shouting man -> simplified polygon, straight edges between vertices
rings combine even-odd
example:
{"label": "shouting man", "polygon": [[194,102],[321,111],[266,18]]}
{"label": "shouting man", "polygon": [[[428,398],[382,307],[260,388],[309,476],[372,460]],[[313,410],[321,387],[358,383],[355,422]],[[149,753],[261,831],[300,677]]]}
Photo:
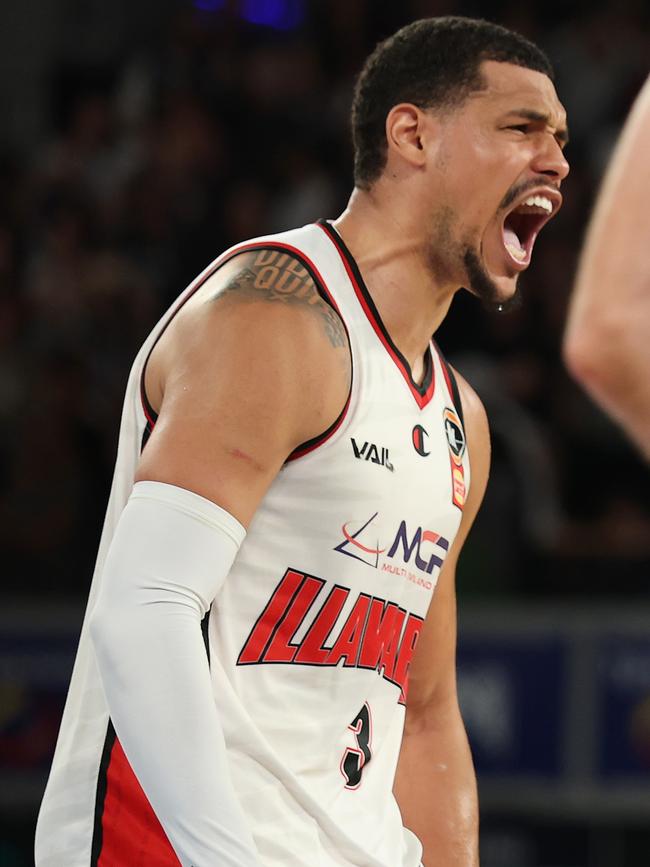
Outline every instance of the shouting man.
{"label": "shouting man", "polygon": [[541,227],[560,208],[566,126],[546,56],[524,38],[490,23],[462,18],[432,18],[410,24],[377,47],[359,76],[354,99],[355,188],[346,211],[337,219],[242,243],[224,253],[200,275],[152,332],[135,361],[127,390],[113,489],[57,749],[39,820],[36,845],[37,867],[419,867],[475,867],[478,863],[476,782],[456,691],[455,565],[483,495],[488,474],[489,436],[483,407],[469,385],[449,367],[432,338],[460,287],[499,307],[513,298]]}

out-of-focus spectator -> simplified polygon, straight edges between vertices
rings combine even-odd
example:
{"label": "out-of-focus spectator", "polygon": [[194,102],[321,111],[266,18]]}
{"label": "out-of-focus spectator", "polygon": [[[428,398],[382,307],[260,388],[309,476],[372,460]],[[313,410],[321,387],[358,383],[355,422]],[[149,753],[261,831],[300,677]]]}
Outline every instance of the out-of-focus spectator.
{"label": "out-of-focus spectator", "polygon": [[[458,2],[409,0],[399,5],[344,2],[261,4],[206,0],[130,3],[118,0],[107,11],[92,3],[74,18],[74,4],[45,3],[40,21],[49,31],[33,49],[35,78],[24,79],[10,95],[17,105],[41,83],[32,118],[16,114],[0,162],[4,196],[0,211],[0,409],[3,420],[0,490],[7,540],[16,557],[22,556],[21,509],[38,487],[44,503],[62,503],[58,513],[44,508],[40,562],[69,562],[56,589],[83,595],[91,571],[90,557],[107,488],[123,382],[133,351],[158,315],[219,250],[241,239],[336,213],[349,183],[349,136],[344,130],[354,72],[376,40],[416,16],[471,12]],[[623,589],[646,593],[650,517],[633,452],[569,381],[560,364],[560,338],[581,235],[604,156],[635,92],[645,77],[650,42],[644,5],[631,5],[626,15],[603,8],[559,8],[550,20],[537,6],[501,2],[492,13],[548,48],[557,63],[558,89],[570,115],[572,173],[567,182],[564,210],[536,246],[534,267],[523,282],[524,304],[509,316],[484,314],[471,299],[458,299],[439,336],[443,349],[460,358],[472,356],[467,371],[494,406],[495,457],[492,492],[477,526],[474,560],[480,559],[481,534],[496,531],[516,505],[516,516],[500,561],[492,570],[472,568],[471,543],[460,590],[581,593],[588,581],[603,594]],[[3,20],[4,43],[24,44],[24,13]],[[93,537],[86,553],[80,555],[73,538],[83,525]],[[622,581],[612,585],[603,565],[615,554]],[[39,131],[31,147],[16,150],[20,129]],[[611,557],[600,560],[586,540],[595,534]],[[22,586],[14,569],[6,587],[18,594]]]}

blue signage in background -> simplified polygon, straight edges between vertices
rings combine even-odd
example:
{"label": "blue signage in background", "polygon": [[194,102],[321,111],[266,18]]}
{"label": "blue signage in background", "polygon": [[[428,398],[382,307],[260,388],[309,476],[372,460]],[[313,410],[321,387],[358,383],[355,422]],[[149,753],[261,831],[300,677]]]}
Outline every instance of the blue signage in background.
{"label": "blue signage in background", "polygon": [[598,756],[598,774],[611,781],[618,776],[622,782],[626,779],[639,778],[650,782],[650,639],[610,635],[602,638],[597,644],[596,684],[597,693],[596,706],[596,717],[599,721]]}
{"label": "blue signage in background", "polygon": [[76,633],[70,636],[34,637],[17,635],[0,637],[0,782],[5,773],[47,772],[55,745],[76,648]]}
{"label": "blue signage in background", "polygon": [[[458,654],[458,681],[460,702],[480,781],[495,786],[500,805],[509,797],[513,806],[521,804],[521,795],[546,797],[553,790],[559,810],[572,809],[582,788],[606,804],[615,785],[619,794],[631,793],[635,810],[639,805],[638,792],[648,790],[650,806],[650,626],[646,637],[642,626],[629,634],[596,618],[576,629],[569,618],[554,614],[526,634],[495,613],[494,618],[460,631]],[[35,804],[40,800],[55,744],[78,637],[81,612],[72,610],[65,619],[52,613],[49,628],[34,626],[28,612],[6,617],[0,633],[0,804],[20,781],[22,802]]]}
{"label": "blue signage in background", "polygon": [[565,640],[557,636],[513,637],[496,637],[490,634],[478,635],[474,633],[459,640],[458,673],[460,703],[478,774],[484,779],[498,776],[554,779],[563,773],[562,763],[568,647]]}

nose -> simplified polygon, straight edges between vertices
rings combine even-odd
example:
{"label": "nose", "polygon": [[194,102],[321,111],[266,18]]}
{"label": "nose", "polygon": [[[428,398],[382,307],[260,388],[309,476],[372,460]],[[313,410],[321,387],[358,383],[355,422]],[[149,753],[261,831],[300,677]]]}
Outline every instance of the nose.
{"label": "nose", "polygon": [[552,133],[548,132],[544,137],[543,143],[540,147],[534,158],[532,167],[536,173],[543,174],[557,181],[563,181],[567,176],[570,169],[569,164],[565,157],[561,147],[558,141]]}

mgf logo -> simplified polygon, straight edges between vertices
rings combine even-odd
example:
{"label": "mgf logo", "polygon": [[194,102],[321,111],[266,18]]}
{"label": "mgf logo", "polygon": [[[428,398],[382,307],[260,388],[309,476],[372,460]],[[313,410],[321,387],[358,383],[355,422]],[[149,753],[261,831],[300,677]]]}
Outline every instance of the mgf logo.
{"label": "mgf logo", "polygon": [[352,445],[354,454],[357,459],[369,461],[375,464],[385,466],[389,471],[394,472],[394,467],[389,459],[389,449],[384,447],[379,448],[373,443],[365,441],[361,446],[356,442],[354,438],[351,438]]}
{"label": "mgf logo", "polygon": [[[441,568],[449,548],[449,541],[438,533],[418,527],[410,534],[406,522],[402,520],[390,546],[381,543],[374,525],[379,513],[375,513],[367,521],[358,523],[350,521],[343,524],[342,529],[344,539],[333,550],[360,561],[378,570],[380,562],[380,555],[384,554],[391,560],[398,560],[405,564],[409,564],[412,558],[416,568],[430,576],[436,566]],[[381,566],[382,570],[408,577],[407,569],[385,562]]]}
{"label": "mgf logo", "polygon": [[[416,567],[427,574],[431,574],[435,566],[442,567],[444,558],[449,548],[449,542],[439,534],[418,527],[410,541],[406,522],[402,520],[394,541],[387,555],[390,559],[395,557],[401,549],[401,558],[404,563],[409,563],[411,556],[415,554],[414,560]],[[430,553],[428,560],[422,558],[421,547],[425,543],[431,543],[443,551],[442,557],[435,553]]]}

